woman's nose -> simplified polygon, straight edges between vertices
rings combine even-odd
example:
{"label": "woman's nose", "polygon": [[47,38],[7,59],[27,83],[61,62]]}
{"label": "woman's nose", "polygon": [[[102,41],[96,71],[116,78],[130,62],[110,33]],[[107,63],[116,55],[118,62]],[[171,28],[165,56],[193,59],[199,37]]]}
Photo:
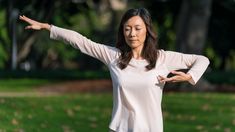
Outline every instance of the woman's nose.
{"label": "woman's nose", "polygon": [[133,29],[130,34],[131,38],[132,37],[136,36],[136,33]]}

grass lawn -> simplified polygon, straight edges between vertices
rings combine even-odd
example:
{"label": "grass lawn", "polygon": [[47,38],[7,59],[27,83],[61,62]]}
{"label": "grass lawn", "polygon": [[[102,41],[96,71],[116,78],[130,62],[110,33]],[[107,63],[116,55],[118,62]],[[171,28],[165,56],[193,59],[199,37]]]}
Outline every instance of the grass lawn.
{"label": "grass lawn", "polygon": [[164,126],[166,132],[171,132],[175,131],[180,132],[231,132],[235,131],[235,94],[230,94],[208,93],[169,93],[165,95],[163,101],[163,107],[165,123]]}
{"label": "grass lawn", "polygon": [[[67,94],[54,96],[38,97],[0,97],[0,132],[76,132],[107,132],[111,116],[112,104],[112,97],[111,93],[86,93],[82,94]],[[163,99],[163,104],[164,126],[165,132],[231,132],[235,131],[235,94],[204,93],[165,93]],[[23,79],[18,81],[12,80],[4,81],[0,81],[0,91],[5,91],[9,88],[16,88],[17,92],[29,91],[36,85],[47,84],[52,82],[44,80],[36,80],[32,81]],[[14,87],[12,82],[15,82]]]}
{"label": "grass lawn", "polygon": [[110,94],[78,94],[74,95],[66,95],[47,97],[24,97],[0,98],[0,132],[12,132],[14,131],[19,132],[81,132],[103,132],[108,131],[108,126],[111,114],[111,108],[112,103]]}
{"label": "grass lawn", "polygon": [[15,92],[24,92],[33,91],[35,87],[42,85],[51,84],[49,83],[53,83],[57,82],[55,80],[39,79],[34,79],[24,78],[22,79],[0,79],[0,89],[1,93],[3,90],[4,92],[7,91],[12,92],[10,91]]}

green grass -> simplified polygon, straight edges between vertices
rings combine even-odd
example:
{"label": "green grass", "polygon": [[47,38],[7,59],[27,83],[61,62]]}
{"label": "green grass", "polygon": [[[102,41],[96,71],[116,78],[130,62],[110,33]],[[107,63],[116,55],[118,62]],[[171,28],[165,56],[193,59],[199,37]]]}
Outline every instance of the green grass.
{"label": "green grass", "polygon": [[[112,97],[111,93],[107,93],[91,94],[88,93],[84,94],[79,94],[65,95],[46,97],[5,97],[0,98],[0,131],[18,131],[22,130],[28,132],[28,131],[39,132],[61,132],[65,131],[86,132],[103,132],[108,131],[108,127],[111,115],[112,101]],[[164,95],[163,101],[164,121],[164,126],[165,132],[201,132],[205,131],[210,132],[233,131],[235,130],[235,107],[234,103],[235,99],[235,95],[231,94],[205,93],[169,93]]]}
{"label": "green grass", "polygon": [[108,126],[111,114],[111,108],[112,103],[110,94],[78,94],[74,95],[67,95],[39,98],[35,97],[5,98],[0,98],[0,131],[19,131],[21,130],[27,132],[68,132],[72,131],[77,132],[101,132],[108,131]]}
{"label": "green grass", "polygon": [[235,99],[235,95],[233,94],[206,93],[173,93],[171,94],[167,94],[164,96],[163,103],[164,114],[165,124],[165,131],[170,132],[176,130],[186,132],[196,132],[200,131],[201,132],[205,131],[210,132],[233,131],[235,130],[235,105],[234,103]]}
{"label": "green grass", "polygon": [[[82,94],[66,94],[55,96],[39,97],[41,96],[29,97],[0,97],[0,132],[22,131],[27,132],[96,132],[104,132],[108,131],[108,126],[111,118],[112,102],[112,97],[111,93],[86,93]],[[230,132],[235,131],[235,94],[209,93],[165,93],[163,97],[163,104],[162,102],[164,119],[164,132],[221,132],[225,131]],[[34,91],[36,86],[38,86],[58,82],[44,79],[5,79],[0,81],[0,92],[2,93],[11,91],[12,92],[27,92]]]}
{"label": "green grass", "polygon": [[32,79],[26,78],[24,79],[20,78],[18,79],[1,79],[0,82],[0,91],[11,91],[18,92],[23,91],[21,92],[30,91],[34,90],[35,87],[48,84],[57,82],[55,80],[39,79]]}

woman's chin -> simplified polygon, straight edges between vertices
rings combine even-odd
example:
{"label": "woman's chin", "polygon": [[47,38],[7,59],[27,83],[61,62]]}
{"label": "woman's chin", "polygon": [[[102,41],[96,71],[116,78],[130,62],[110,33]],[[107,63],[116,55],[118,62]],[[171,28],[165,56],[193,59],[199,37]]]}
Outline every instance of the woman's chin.
{"label": "woman's chin", "polygon": [[130,47],[133,49],[140,47],[141,47],[141,44],[139,44],[133,43],[135,44],[131,43],[133,44],[129,44],[129,48]]}

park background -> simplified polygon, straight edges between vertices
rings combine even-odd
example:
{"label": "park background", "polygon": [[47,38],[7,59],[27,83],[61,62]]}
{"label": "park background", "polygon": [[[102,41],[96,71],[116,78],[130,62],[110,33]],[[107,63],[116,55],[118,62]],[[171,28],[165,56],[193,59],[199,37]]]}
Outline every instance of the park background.
{"label": "park background", "polygon": [[59,41],[50,40],[48,31],[32,31],[24,30],[26,23],[19,21],[19,15],[25,15],[31,18],[39,21],[74,30],[97,42],[112,46],[115,46],[117,29],[122,15],[127,9],[132,8],[144,7],[148,9],[152,16],[154,27],[158,34],[158,40],[159,48],[187,53],[200,54],[207,56],[210,60],[210,64],[206,72],[196,86],[192,86],[187,83],[165,84],[162,106],[163,106],[164,126],[165,132],[230,132],[235,131],[235,52],[235,25],[235,0],[129,0],[12,0],[0,0],[0,132],[39,132],[43,131],[54,132],[103,132],[108,131],[108,126],[111,118],[112,102],[112,88],[108,69],[101,62],[83,54],[78,50]]}

